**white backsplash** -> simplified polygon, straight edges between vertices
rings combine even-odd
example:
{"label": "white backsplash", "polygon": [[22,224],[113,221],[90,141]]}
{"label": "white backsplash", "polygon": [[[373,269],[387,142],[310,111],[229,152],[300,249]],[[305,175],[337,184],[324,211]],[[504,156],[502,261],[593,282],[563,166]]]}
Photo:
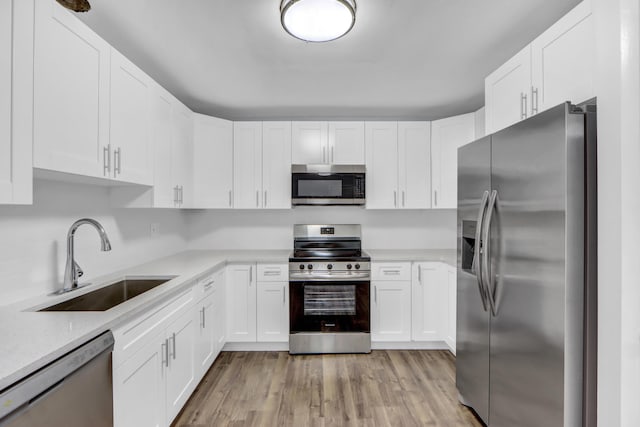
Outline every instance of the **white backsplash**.
{"label": "white backsplash", "polygon": [[[66,258],[66,234],[72,223],[79,218],[88,217],[96,219],[104,226],[112,245],[112,252],[100,252],[100,240],[96,230],[89,226],[81,226],[76,233],[76,259],[85,272],[84,280],[184,250],[187,246],[185,217],[181,212],[168,210],[132,209],[116,209],[109,206],[108,188],[103,187],[36,180],[34,184],[34,206],[0,206],[0,234],[2,241],[0,248],[0,306],[33,296],[48,293],[60,287]],[[151,223],[160,224],[160,232],[151,238]]]}
{"label": "white backsplash", "polygon": [[402,211],[374,211],[356,207],[299,207],[292,210],[280,211],[274,210],[246,211],[196,211],[187,213],[190,249],[242,249],[246,248],[263,249],[291,249],[293,242],[293,224],[362,224],[363,246],[370,249],[456,249],[456,210]]}

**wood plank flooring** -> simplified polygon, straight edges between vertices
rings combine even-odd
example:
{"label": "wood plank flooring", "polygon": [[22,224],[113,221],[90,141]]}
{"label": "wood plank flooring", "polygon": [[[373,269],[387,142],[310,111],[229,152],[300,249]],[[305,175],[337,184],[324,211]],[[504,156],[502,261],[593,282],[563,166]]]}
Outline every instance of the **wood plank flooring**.
{"label": "wood plank flooring", "polygon": [[457,402],[454,357],[447,351],[375,351],[368,355],[343,355],[291,356],[285,352],[223,352],[204,378],[179,416],[173,423],[174,427],[234,426],[327,426],[483,426],[468,409]]}

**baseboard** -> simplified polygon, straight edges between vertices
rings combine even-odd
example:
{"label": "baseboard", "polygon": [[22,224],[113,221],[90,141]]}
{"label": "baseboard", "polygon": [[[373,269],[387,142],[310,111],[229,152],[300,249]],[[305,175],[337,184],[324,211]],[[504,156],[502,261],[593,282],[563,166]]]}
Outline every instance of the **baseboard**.
{"label": "baseboard", "polygon": [[[448,350],[455,356],[455,351],[444,341],[422,342],[371,342],[372,350]],[[289,346],[288,342],[227,342],[221,350],[226,352],[245,351],[289,351]]]}

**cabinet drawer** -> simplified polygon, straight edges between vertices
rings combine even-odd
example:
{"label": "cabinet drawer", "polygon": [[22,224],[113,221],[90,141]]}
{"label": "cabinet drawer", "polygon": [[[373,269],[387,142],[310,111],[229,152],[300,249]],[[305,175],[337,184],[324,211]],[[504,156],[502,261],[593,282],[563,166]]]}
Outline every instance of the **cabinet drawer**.
{"label": "cabinet drawer", "polygon": [[288,281],[288,264],[258,264],[257,269],[257,282],[284,282]]}
{"label": "cabinet drawer", "polygon": [[411,280],[411,263],[407,262],[402,262],[398,263],[372,263],[372,280],[399,281],[407,281]]}
{"label": "cabinet drawer", "polygon": [[207,274],[198,281],[194,288],[194,299],[197,301],[217,291],[223,284],[223,275],[224,269]]}
{"label": "cabinet drawer", "polygon": [[112,330],[115,340],[115,344],[113,354],[113,365],[117,367],[146,344],[151,339],[165,327],[168,323],[181,314],[184,309],[190,307],[194,299],[193,288],[190,288],[177,297],[162,303],[152,308],[121,326]]}

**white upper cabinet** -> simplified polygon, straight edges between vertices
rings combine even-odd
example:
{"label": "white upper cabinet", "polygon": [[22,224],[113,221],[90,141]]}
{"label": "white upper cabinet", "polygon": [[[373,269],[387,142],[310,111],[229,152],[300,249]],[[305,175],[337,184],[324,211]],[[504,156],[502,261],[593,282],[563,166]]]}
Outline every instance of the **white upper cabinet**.
{"label": "white upper cabinet", "polygon": [[264,122],[262,130],[262,207],[269,209],[291,209],[291,158],[292,152],[291,122]]}
{"label": "white upper cabinet", "polygon": [[32,119],[33,37],[33,2],[19,0],[3,0],[0,5],[0,56],[4,59],[0,64],[0,204],[32,204]]}
{"label": "white upper cabinet", "polygon": [[578,5],[525,48],[485,79],[486,130],[487,134],[495,132],[565,101],[580,103],[594,97],[595,31],[590,0],[585,0]]}
{"label": "white upper cabinet", "polygon": [[471,113],[432,122],[432,137],[431,141],[433,198],[432,203],[433,208],[446,209],[457,209],[457,151],[459,147],[471,142],[475,139],[475,113]]}
{"label": "white upper cabinet", "polygon": [[94,177],[109,177],[108,158],[109,128],[109,104],[110,46],[73,15],[53,0],[36,0],[35,8],[34,106],[34,167]]}
{"label": "white upper cabinet", "polygon": [[366,187],[368,209],[428,209],[430,205],[431,179],[430,164],[430,122],[366,122],[365,126],[367,182]]}
{"label": "white upper cabinet", "polygon": [[532,56],[532,74],[533,88],[531,104],[532,114],[545,110],[566,101],[577,103],[586,101],[595,96],[594,86],[595,48],[595,32],[590,0],[585,0],[577,6],[533,42],[531,46]]}
{"label": "white upper cabinet", "polygon": [[172,109],[172,176],[175,183],[175,203],[176,207],[190,207],[192,202],[193,194],[193,113],[185,106],[175,99]]}
{"label": "white upper cabinet", "polygon": [[365,137],[364,122],[292,122],[292,164],[365,164]]}
{"label": "white upper cabinet", "polygon": [[233,207],[232,193],[233,189],[233,122],[204,115],[196,114],[194,120],[194,208],[206,208],[223,209]]}
{"label": "white upper cabinet", "polygon": [[364,122],[328,122],[328,138],[327,163],[348,165],[365,163],[365,129]]}
{"label": "white upper cabinet", "polygon": [[398,122],[398,151],[399,163],[398,167],[399,179],[398,200],[397,204],[399,208],[408,209],[427,209],[431,207],[431,131],[431,126],[429,122]]}
{"label": "white upper cabinet", "polygon": [[260,208],[263,200],[262,195],[262,122],[234,122],[234,154],[233,158],[234,174],[234,189],[233,194],[234,204],[234,208],[241,209],[255,209]]}
{"label": "white upper cabinet", "polygon": [[317,164],[328,163],[327,142],[328,129],[327,122],[292,122],[292,164]]}
{"label": "white upper cabinet", "polygon": [[398,197],[398,122],[366,122],[365,126],[366,132],[366,208],[371,209],[393,209],[397,207]]}
{"label": "white upper cabinet", "polygon": [[485,79],[486,130],[489,134],[526,119],[529,113],[528,106],[529,93],[531,89],[531,47],[527,46],[516,55]]}
{"label": "white upper cabinet", "polygon": [[153,185],[153,146],[151,136],[151,101],[153,80],[135,65],[116,50],[112,48],[111,57],[110,105],[110,144],[113,162],[112,178],[126,182],[149,185]]}

